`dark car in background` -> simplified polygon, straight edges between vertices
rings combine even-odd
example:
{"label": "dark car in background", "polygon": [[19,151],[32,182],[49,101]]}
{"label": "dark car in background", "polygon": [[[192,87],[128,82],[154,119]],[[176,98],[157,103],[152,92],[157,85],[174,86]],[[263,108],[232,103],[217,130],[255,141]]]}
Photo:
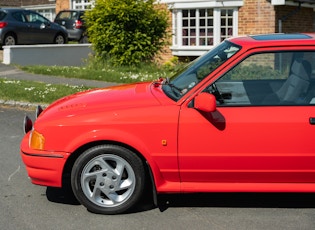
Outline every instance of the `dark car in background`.
{"label": "dark car in background", "polygon": [[80,43],[87,43],[88,39],[86,33],[86,28],[84,19],[84,15],[85,11],[81,10],[63,10],[58,13],[54,21],[56,23],[64,27],[67,31],[69,40],[76,41]]}
{"label": "dark car in background", "polygon": [[62,44],[67,43],[68,39],[67,31],[59,25],[50,21],[38,13],[34,11],[20,8],[0,8],[0,46],[10,45],[25,44]]}

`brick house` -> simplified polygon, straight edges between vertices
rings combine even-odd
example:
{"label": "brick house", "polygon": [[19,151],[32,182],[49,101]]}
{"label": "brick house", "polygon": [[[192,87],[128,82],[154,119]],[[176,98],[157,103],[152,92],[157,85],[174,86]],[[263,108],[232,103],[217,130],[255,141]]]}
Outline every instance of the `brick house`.
{"label": "brick house", "polygon": [[51,20],[54,20],[56,13],[56,1],[54,0],[0,0],[0,7],[20,7],[36,11],[41,14],[47,18]]}
{"label": "brick house", "polygon": [[173,35],[173,39],[171,49],[173,55],[182,56],[198,56],[220,42],[227,37],[240,35],[285,32],[310,32],[314,31],[314,16],[315,0],[299,0],[295,1],[291,0],[212,0],[197,0],[193,1],[183,0],[164,0],[169,6],[172,13]]}
{"label": "brick house", "polygon": [[[315,19],[315,0],[159,0],[159,2],[167,4],[172,20],[172,43],[170,47],[170,53],[177,56],[198,56],[210,49],[227,37],[249,34],[274,33],[281,32],[314,32]],[[94,0],[5,0],[7,1],[0,0],[0,5],[3,6],[2,2],[15,4],[20,3],[26,8],[31,8],[42,13],[40,10],[48,9],[52,4],[56,10],[51,14],[53,18],[56,12],[65,9],[85,9],[89,8],[94,4]]]}

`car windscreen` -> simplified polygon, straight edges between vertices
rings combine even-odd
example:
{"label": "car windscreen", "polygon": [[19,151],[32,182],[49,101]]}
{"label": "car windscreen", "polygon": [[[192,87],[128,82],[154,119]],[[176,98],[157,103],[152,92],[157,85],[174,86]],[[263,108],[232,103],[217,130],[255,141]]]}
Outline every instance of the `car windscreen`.
{"label": "car windscreen", "polygon": [[56,16],[56,20],[77,20],[79,17],[79,12],[73,11],[63,11],[65,12],[61,12]]}
{"label": "car windscreen", "polygon": [[218,67],[224,63],[236,53],[240,50],[240,47],[228,41],[225,41],[211,50],[188,65],[182,70],[176,74],[170,79],[167,79],[164,83],[162,87],[163,90],[167,96],[176,101],[180,99],[184,95],[194,87],[212,72]]}

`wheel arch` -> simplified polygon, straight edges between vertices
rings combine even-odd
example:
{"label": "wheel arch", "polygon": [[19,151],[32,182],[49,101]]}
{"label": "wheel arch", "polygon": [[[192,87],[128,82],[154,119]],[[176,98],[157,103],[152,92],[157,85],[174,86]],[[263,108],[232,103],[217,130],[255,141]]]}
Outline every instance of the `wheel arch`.
{"label": "wheel arch", "polygon": [[68,42],[68,38],[66,34],[61,31],[58,31],[55,35],[53,41],[54,45],[56,42],[56,40],[57,36],[61,35],[62,36],[64,40],[64,44],[67,44]]}
{"label": "wheel arch", "polygon": [[12,35],[14,36],[16,44],[18,44],[17,33],[13,31],[9,30],[11,31],[7,31],[3,36],[2,39],[2,43],[4,46],[4,42],[7,36],[11,34]]}
{"label": "wheel arch", "polygon": [[152,193],[154,205],[158,206],[157,205],[157,191],[155,183],[155,179],[156,177],[154,173],[153,174],[152,166],[144,156],[144,155],[139,152],[138,150],[131,146],[124,143],[119,142],[115,141],[103,140],[101,141],[96,141],[84,144],[74,151],[68,158],[65,164],[62,175],[62,186],[69,186],[71,178],[71,173],[74,163],[83,152],[95,146],[102,145],[114,145],[122,147],[127,149],[135,153],[141,160],[142,161],[146,176],[146,184],[147,188],[151,188],[152,189]]}

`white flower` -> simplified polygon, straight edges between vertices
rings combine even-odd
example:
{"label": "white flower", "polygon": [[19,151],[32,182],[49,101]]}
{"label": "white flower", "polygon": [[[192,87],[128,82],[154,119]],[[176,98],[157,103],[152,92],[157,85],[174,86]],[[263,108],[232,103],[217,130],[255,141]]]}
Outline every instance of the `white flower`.
{"label": "white flower", "polygon": [[35,87],[31,87],[27,88],[24,88],[25,91],[31,91],[35,89]]}

